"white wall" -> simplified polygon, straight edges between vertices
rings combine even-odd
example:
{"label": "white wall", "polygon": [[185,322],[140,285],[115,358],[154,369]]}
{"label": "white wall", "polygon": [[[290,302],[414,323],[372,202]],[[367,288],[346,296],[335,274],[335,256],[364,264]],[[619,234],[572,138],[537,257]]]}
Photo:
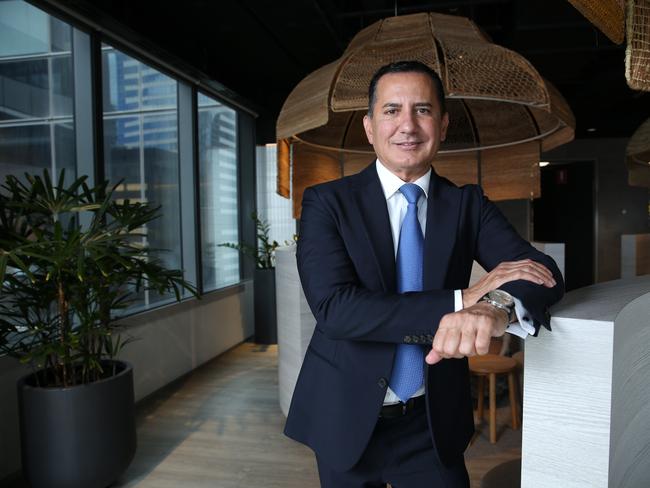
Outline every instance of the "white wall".
{"label": "white wall", "polygon": [[275,240],[281,245],[285,245],[285,241],[292,241],[293,236],[296,232],[296,222],[293,218],[292,209],[292,201],[277,194],[277,152],[276,144],[268,144],[264,146],[256,146],[256,187],[257,191],[256,198],[258,215],[269,223],[270,227],[269,235],[271,240]]}
{"label": "white wall", "polygon": [[[128,334],[139,339],[127,346],[121,357],[134,365],[135,395],[137,401],[243,341],[254,334],[253,301],[253,282],[249,281],[242,285],[204,296],[201,300],[192,300],[143,313],[125,320],[129,324]],[[29,370],[12,359],[0,356],[0,480],[20,470],[20,452],[16,389],[16,380]]]}

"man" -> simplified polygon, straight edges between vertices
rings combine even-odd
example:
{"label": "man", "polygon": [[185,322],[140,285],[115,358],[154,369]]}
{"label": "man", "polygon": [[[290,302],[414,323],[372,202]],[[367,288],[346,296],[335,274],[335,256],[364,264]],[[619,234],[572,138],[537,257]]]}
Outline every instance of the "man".
{"label": "man", "polygon": [[[304,192],[297,258],[304,293],[317,322],[293,396],[285,433],[315,450],[322,487],[332,488],[385,487],[388,482],[395,488],[462,487],[470,486],[462,455],[474,431],[467,357],[487,353],[491,337],[503,335],[509,322],[514,321],[514,299],[522,327],[536,335],[541,323],[549,328],[548,307],[563,296],[563,281],[555,263],[521,238],[475,184],[459,188],[433,172],[431,164],[449,125],[442,85],[436,73],[419,62],[397,62],[379,69],[369,87],[369,109],[363,125],[378,159],[359,174],[309,188]],[[473,259],[490,272],[472,287],[468,287]]]}

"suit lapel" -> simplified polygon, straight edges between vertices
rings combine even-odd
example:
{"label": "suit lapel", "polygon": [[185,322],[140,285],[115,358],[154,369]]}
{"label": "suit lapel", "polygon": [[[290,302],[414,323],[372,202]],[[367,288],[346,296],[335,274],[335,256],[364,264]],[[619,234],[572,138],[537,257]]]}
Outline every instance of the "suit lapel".
{"label": "suit lapel", "polygon": [[[427,221],[424,246],[423,283],[424,290],[440,289],[445,286],[445,279],[449,268],[452,251],[456,240],[460,206],[460,191],[438,176],[432,168],[427,205]],[[374,163],[361,172],[353,189],[359,210],[362,224],[365,229],[368,240],[380,271],[380,277],[385,291],[396,291],[395,253],[386,201]]]}
{"label": "suit lapel", "polygon": [[371,165],[358,174],[358,183],[354,189],[355,196],[361,216],[361,223],[365,229],[368,240],[377,262],[384,290],[393,292],[396,288],[395,254],[386,200],[373,161]]}
{"label": "suit lapel", "polygon": [[460,205],[460,197],[458,189],[450,185],[436,174],[432,168],[427,205],[427,218],[424,247],[423,286],[425,290],[440,289],[445,286],[445,279],[449,268],[451,255],[456,239]]}

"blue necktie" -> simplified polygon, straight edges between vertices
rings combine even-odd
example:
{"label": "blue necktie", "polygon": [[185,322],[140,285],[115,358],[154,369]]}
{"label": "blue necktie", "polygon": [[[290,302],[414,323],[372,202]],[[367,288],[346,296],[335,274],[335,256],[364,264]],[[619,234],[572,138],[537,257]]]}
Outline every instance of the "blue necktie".
{"label": "blue necktie", "polygon": [[[420,224],[417,215],[417,201],[423,191],[417,184],[407,183],[400,188],[408,203],[407,211],[401,227],[396,261],[397,277],[397,289],[398,293],[422,290],[423,245],[424,241]],[[404,403],[422,386],[424,375],[424,351],[420,345],[398,344],[389,386]]]}

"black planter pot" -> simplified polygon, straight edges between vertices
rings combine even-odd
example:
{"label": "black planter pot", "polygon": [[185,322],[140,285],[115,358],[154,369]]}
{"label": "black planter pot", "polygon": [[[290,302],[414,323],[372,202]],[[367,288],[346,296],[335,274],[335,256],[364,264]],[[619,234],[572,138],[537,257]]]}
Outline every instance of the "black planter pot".
{"label": "black planter pot", "polygon": [[275,268],[268,269],[256,269],[254,277],[254,299],[255,321],[255,342],[262,344],[277,344],[277,338],[276,300],[275,289]]}
{"label": "black planter pot", "polygon": [[64,388],[43,388],[31,386],[32,374],[19,380],[18,387],[23,473],[32,488],[105,488],[115,481],[126,469],[132,461],[136,448],[136,435],[132,365],[125,362],[115,361],[106,363],[109,368],[115,362],[118,373],[114,376],[91,384]]}

